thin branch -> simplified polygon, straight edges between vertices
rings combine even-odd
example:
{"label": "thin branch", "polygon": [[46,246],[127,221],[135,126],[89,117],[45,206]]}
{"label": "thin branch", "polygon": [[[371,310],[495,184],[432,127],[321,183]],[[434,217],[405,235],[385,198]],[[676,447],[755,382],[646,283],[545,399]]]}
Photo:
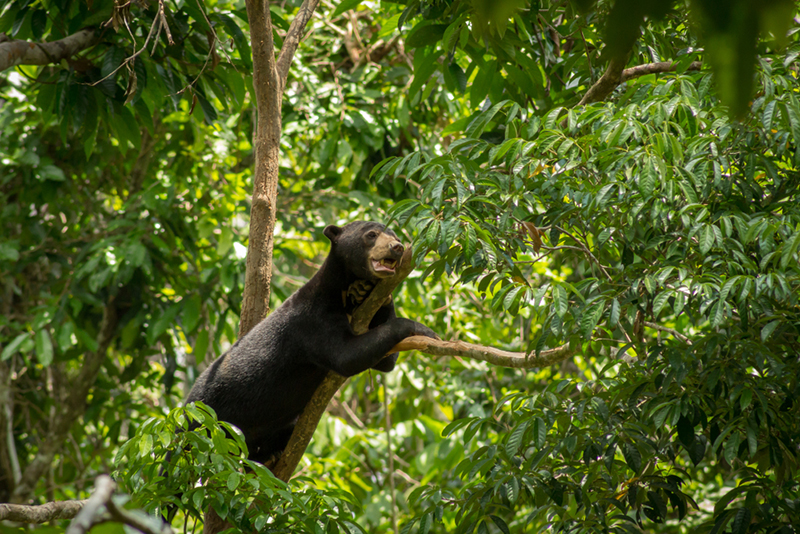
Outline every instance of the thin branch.
{"label": "thin branch", "polygon": [[683,342],[689,345],[693,345],[692,344],[691,340],[686,336],[671,328],[666,327],[655,323],[645,321],[643,324],[648,327],[656,330],[666,332],[671,334],[678,339]]}
{"label": "thin branch", "polygon": [[[650,74],[673,72],[677,69],[678,64],[673,62],[659,62],[635,66],[630,68],[624,69],[620,78],[620,82],[624,82],[634,78]],[[686,71],[697,71],[701,69],[702,65],[701,61],[695,61],[687,66]]]}
{"label": "thin branch", "polygon": [[97,522],[97,516],[101,515],[106,504],[111,498],[115,489],[115,485],[112,479],[106,475],[100,475],[95,482],[95,491],[85,503],[83,507],[70,524],[64,534],[86,534]]}
{"label": "thin branch", "polygon": [[45,43],[37,43],[19,40],[11,40],[0,43],[0,72],[17,65],[46,65],[56,63],[94,45],[100,37],[94,29],[83,29],[71,35],[59,40]]}
{"label": "thin branch", "polygon": [[440,357],[444,356],[461,357],[487,362],[493,365],[514,368],[524,368],[545,367],[566,360],[578,351],[565,345],[551,349],[541,351],[538,356],[531,353],[506,351],[490,347],[459,341],[438,340],[422,336],[413,336],[405,339],[392,348],[392,352],[413,350],[434,356]]}
{"label": "thin branch", "polygon": [[606,270],[605,268],[599,261],[592,253],[584,242],[575,237],[574,235],[560,227],[557,227],[559,231],[571,237],[574,241],[580,245],[586,255],[588,255],[593,262],[598,266],[606,277],[611,281],[613,279]]}
{"label": "thin branch", "polygon": [[171,527],[159,519],[148,516],[142,512],[131,511],[118,507],[113,500],[116,485],[109,475],[100,475],[95,482],[95,490],[89,499],[79,500],[58,501],[34,506],[14,504],[0,504],[0,520],[5,520],[33,524],[39,524],[62,519],[73,519],[64,534],[86,534],[96,525],[110,521],[118,522],[132,527],[145,534],[172,534]]}
{"label": "thin branch", "polygon": [[280,91],[282,94],[288,75],[289,69],[295,53],[308,22],[319,4],[319,0],[304,0],[292,22],[286,34],[277,62],[277,71],[280,81]]}

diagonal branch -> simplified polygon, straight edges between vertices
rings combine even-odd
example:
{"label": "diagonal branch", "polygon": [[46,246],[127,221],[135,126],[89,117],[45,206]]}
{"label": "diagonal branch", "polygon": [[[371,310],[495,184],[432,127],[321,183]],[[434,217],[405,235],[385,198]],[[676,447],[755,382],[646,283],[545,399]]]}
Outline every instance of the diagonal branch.
{"label": "diagonal branch", "polygon": [[0,72],[17,65],[45,65],[57,63],[95,44],[100,36],[94,29],[87,28],[59,40],[45,43],[37,43],[19,40],[12,40],[0,43]]}
{"label": "diagonal branch", "polygon": [[[624,82],[634,78],[650,74],[655,74],[662,73],[677,71],[678,63],[668,62],[660,62],[644,64],[629,68],[623,70],[620,78],[620,82]],[[701,61],[694,61],[686,67],[685,71],[696,71],[701,69],[702,65]]]}
{"label": "diagonal branch", "polygon": [[277,62],[277,70],[281,83],[281,94],[286,83],[290,66],[297,48],[304,32],[307,24],[319,4],[319,0],[304,0],[292,22],[286,34]]}

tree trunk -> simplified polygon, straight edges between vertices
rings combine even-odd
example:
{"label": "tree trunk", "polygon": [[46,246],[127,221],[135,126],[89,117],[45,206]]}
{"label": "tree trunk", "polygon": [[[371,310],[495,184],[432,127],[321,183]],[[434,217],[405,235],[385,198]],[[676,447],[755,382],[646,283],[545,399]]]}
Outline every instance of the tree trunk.
{"label": "tree trunk", "polygon": [[254,177],[245,283],[239,332],[240,337],[247,333],[267,315],[269,301],[272,265],[273,233],[276,217],[276,207],[279,164],[279,147],[281,132],[281,108],[282,89],[276,66],[271,19],[268,3],[264,0],[247,0],[246,5],[250,26],[253,57],[253,82],[257,111],[257,126],[254,141],[255,162]]}

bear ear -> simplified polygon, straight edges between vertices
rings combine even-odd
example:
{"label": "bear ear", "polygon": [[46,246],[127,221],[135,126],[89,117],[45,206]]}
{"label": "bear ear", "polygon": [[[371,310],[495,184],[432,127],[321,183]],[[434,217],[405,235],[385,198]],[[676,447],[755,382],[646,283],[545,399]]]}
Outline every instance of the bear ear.
{"label": "bear ear", "polygon": [[342,228],[334,225],[328,225],[324,230],[324,235],[329,238],[332,243],[335,243],[338,237],[342,232]]}

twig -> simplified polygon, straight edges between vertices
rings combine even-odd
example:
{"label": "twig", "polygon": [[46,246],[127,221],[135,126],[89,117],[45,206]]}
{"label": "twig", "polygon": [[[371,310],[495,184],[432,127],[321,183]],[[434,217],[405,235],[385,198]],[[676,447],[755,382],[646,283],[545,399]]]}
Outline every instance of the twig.
{"label": "twig", "polygon": [[681,341],[689,345],[693,345],[690,339],[686,336],[671,328],[666,327],[655,323],[645,321],[643,324],[648,327],[656,330],[666,332],[671,334]]}
{"label": "twig", "polygon": [[601,270],[603,273],[610,281],[613,280],[602,264],[599,261],[591,252],[588,248],[584,243],[569,232],[560,227],[557,227],[559,231],[567,235],[573,239],[577,243],[581,246],[583,250]]}

